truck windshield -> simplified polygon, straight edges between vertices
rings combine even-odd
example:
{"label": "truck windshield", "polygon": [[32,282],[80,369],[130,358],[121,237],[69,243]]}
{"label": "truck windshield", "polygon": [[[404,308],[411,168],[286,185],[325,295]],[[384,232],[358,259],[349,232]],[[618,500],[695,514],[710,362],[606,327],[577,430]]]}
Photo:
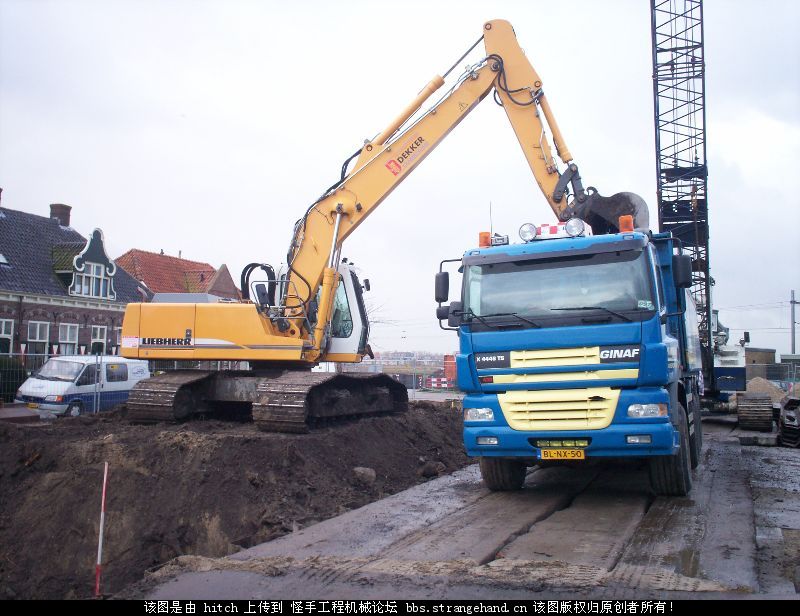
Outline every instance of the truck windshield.
{"label": "truck windshield", "polygon": [[[649,318],[655,309],[650,270],[645,251],[623,251],[545,259],[513,261],[469,266],[465,267],[464,290],[465,313],[485,320],[497,315],[516,314],[532,319],[542,326],[550,326],[599,322],[624,322]],[[528,327],[524,321],[517,319],[513,322],[515,327]]]}
{"label": "truck windshield", "polygon": [[74,381],[84,366],[84,364],[77,362],[54,359],[47,361],[36,374],[35,377],[44,380],[51,380]]}

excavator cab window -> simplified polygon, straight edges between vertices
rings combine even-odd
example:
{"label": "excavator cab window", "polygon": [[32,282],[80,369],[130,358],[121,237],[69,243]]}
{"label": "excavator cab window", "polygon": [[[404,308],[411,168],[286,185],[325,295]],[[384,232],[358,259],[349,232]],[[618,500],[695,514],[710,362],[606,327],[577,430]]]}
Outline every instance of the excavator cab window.
{"label": "excavator cab window", "polygon": [[331,335],[336,338],[348,338],[352,335],[353,329],[353,321],[345,286],[340,274],[334,301],[331,323]]}

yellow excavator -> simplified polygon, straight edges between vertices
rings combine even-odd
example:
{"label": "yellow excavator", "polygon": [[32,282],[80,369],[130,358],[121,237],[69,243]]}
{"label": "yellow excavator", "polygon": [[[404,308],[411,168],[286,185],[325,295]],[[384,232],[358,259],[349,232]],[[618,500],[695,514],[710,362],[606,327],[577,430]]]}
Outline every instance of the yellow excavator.
{"label": "yellow excavator", "polygon": [[[127,413],[135,421],[177,420],[206,411],[220,402],[251,405],[253,421],[264,431],[305,432],[313,422],[337,417],[399,412],[407,408],[406,388],[388,376],[311,372],[319,362],[359,362],[371,352],[368,345],[369,326],[360,282],[351,264],[341,256],[343,242],[479,102],[489,95],[505,110],[536,181],[559,220],[580,217],[597,233],[614,232],[620,215],[633,215],[636,227],[647,228],[647,207],[641,198],[629,192],[603,198],[591,187],[584,188],[578,170],[557,125],[543,90],[543,82],[518,44],[511,24],[501,19],[484,23],[482,37],[443,75],[434,77],[392,123],[344,162],[340,180],[325,191],[295,224],[285,266],[278,269],[256,262],[245,267],[241,277],[242,301],[237,303],[135,303],[127,306],[122,329],[121,354],[126,357],[153,360],[224,360],[249,362],[249,371],[178,370],[142,381],[131,391]],[[445,84],[444,78],[483,40],[486,56],[466,70],[449,90],[424,111],[422,105]],[[546,131],[546,126],[565,169],[559,170]],[[264,280],[250,281],[256,271]]]}

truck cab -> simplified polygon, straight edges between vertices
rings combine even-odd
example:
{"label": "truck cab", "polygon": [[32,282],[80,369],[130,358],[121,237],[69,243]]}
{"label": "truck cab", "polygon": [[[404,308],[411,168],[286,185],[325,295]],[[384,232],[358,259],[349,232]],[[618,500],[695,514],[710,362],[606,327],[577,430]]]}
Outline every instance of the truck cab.
{"label": "truck cab", "polygon": [[438,316],[458,331],[459,349],[456,357],[458,386],[464,393],[464,443],[468,455],[480,458],[483,481],[492,489],[518,489],[524,482],[526,465],[618,457],[648,458],[653,489],[660,494],[687,494],[691,487],[690,469],[698,465],[701,440],[700,401],[701,358],[696,315],[687,287],[691,284],[691,264],[671,235],[632,230],[595,236],[584,222],[577,219],[555,225],[522,225],[522,243],[512,244],[497,238],[465,252],[461,260],[463,281],[460,300],[445,306],[448,273],[441,271],[437,278]]}

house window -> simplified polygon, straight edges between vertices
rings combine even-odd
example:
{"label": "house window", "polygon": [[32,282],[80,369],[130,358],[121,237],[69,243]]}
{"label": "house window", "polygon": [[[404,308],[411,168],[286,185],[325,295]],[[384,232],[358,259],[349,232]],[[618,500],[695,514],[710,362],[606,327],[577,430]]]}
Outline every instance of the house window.
{"label": "house window", "polygon": [[67,324],[63,323],[59,325],[59,353],[62,355],[73,355],[77,354],[78,344],[78,332],[79,326],[76,324]]}
{"label": "house window", "polygon": [[91,354],[105,354],[107,326],[99,326],[93,325],[91,328]]}
{"label": "house window", "polygon": [[13,320],[9,319],[0,319],[0,354],[10,354],[13,347]]}
{"label": "house window", "polygon": [[47,354],[49,338],[49,322],[30,321],[28,325],[26,354],[28,357],[27,367],[30,369],[35,369],[41,366],[47,358]]}
{"label": "house window", "polygon": [[121,327],[117,327],[114,329],[115,333],[115,338],[116,354],[119,355],[121,351],[122,329]]}
{"label": "house window", "polygon": [[69,294],[87,297],[94,297],[110,299],[114,299],[111,289],[111,279],[107,277],[104,265],[94,263],[86,262],[83,272],[75,272],[73,282]]}

